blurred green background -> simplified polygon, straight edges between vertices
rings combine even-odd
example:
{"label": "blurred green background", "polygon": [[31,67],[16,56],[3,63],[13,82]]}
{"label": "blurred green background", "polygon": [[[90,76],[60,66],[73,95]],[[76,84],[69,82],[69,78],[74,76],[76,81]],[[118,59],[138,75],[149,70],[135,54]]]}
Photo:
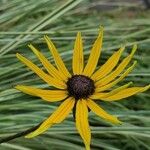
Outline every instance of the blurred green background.
{"label": "blurred green background", "polygon": [[[85,0],[44,0],[40,1],[34,0],[1,0],[0,3],[0,87],[0,138],[14,134],[27,129],[36,125],[48,117],[60,103],[48,103],[37,98],[22,93],[14,89],[14,86],[20,84],[31,85],[43,88],[49,87],[18,60],[15,55],[18,52],[30,59],[39,66],[42,66],[36,57],[26,45],[32,43],[44,53],[53,64],[53,60],[43,39],[43,35],[48,35],[55,43],[67,67],[71,70],[72,51],[75,38],[77,31],[81,31],[84,39],[84,48],[85,58],[87,58],[92,44],[98,32],[99,26],[103,25],[105,28],[103,50],[101,57],[99,61],[99,65],[103,64],[111,54],[124,44],[126,45],[126,50],[123,55],[122,58],[130,52],[131,47],[134,43],[138,43],[138,50],[134,57],[139,63],[131,74],[122,82],[118,86],[133,80],[134,84],[143,86],[150,83],[150,51],[149,47],[150,41],[150,12],[148,8],[142,0]],[[118,102],[105,103],[99,102],[107,111],[119,117],[124,123],[122,126],[116,127],[102,120],[91,112],[89,114],[89,119],[92,131],[92,137],[91,150],[150,150],[150,91],[139,94]],[[46,133],[30,140],[23,137],[14,140],[0,145],[0,150],[80,150],[84,149],[84,145],[80,137],[76,131],[72,115],[71,113],[67,120],[50,128]]]}

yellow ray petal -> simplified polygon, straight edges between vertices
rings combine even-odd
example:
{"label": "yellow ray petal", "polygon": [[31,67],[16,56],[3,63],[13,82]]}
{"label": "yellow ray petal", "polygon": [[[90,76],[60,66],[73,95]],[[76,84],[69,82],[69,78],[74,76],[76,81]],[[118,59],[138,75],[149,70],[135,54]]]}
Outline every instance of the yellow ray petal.
{"label": "yellow ray petal", "polygon": [[48,36],[44,36],[44,38],[47,44],[49,49],[51,52],[51,53],[54,58],[57,68],[67,77],[71,77],[71,75],[70,74],[65,66],[65,65],[62,60],[59,54],[60,53],[58,53],[56,48],[52,42],[49,38]]}
{"label": "yellow ray petal", "polygon": [[51,76],[52,76],[58,80],[58,79],[61,80],[67,81],[67,77],[61,72],[56,69],[46,58],[42,53],[37,50],[34,46],[30,44],[31,45],[28,45],[31,50],[32,50],[42,63],[45,68]]}
{"label": "yellow ray petal", "polygon": [[36,88],[29,86],[27,86],[17,85],[15,88],[27,94],[35,96],[40,97],[44,100],[51,102],[59,101],[64,100],[67,96],[67,91],[63,90],[45,90]]}
{"label": "yellow ray petal", "polygon": [[73,73],[76,74],[81,74],[83,70],[84,65],[83,50],[82,39],[81,34],[82,33],[78,32],[75,43],[74,47],[73,56],[73,63],[72,61]]}
{"label": "yellow ray petal", "polygon": [[69,114],[71,111],[74,105],[75,102],[76,101],[71,98],[69,98],[63,102],[51,116],[42,123],[38,129],[31,133],[30,133],[26,136],[24,137],[29,138],[31,138],[36,136],[44,132],[50,127],[54,124],[62,122]]}
{"label": "yellow ray petal", "polygon": [[121,47],[118,51],[113,54],[106,62],[106,63],[99,68],[91,77],[94,81],[99,80],[105,76],[112,71],[117,64],[123,51],[124,51],[125,47]]}
{"label": "yellow ray petal", "polygon": [[105,85],[115,79],[125,68],[129,63],[133,56],[137,48],[137,45],[134,45],[130,55],[125,58],[113,72],[102,79],[98,81],[97,85],[100,85],[98,86],[102,85],[101,86],[104,85]]}
{"label": "yellow ray petal", "polygon": [[121,74],[119,78],[118,78],[112,82],[103,86],[99,85],[97,84],[99,83],[94,84],[97,86],[96,91],[99,92],[107,90],[115,85],[125,78],[133,69],[135,66],[137,62],[138,61],[134,61],[133,65],[126,70],[123,74]]}
{"label": "yellow ray petal", "polygon": [[27,66],[34,72],[42,79],[47,83],[50,85],[55,86],[57,88],[64,89],[66,88],[66,84],[62,81],[57,81],[59,80],[55,79],[48,75],[44,72],[37,66],[29,60],[22,56],[23,55],[17,54],[16,53],[17,58],[21,61]]}
{"label": "yellow ray petal", "polygon": [[96,114],[100,117],[113,123],[117,124],[121,124],[121,123],[117,118],[117,117],[111,115],[106,112],[98,105],[93,101],[89,99],[88,98],[87,103],[88,107]]}
{"label": "yellow ray petal", "polygon": [[91,76],[93,73],[95,69],[100,55],[102,46],[103,34],[103,27],[101,27],[100,30],[99,34],[95,42],[94,43],[93,47],[92,48],[91,53],[89,57],[88,61],[84,69],[83,74],[87,76]]}
{"label": "yellow ray petal", "polygon": [[90,148],[91,134],[90,129],[88,121],[88,110],[85,100],[80,100],[77,102],[76,109],[76,127],[84,142],[86,149],[86,150],[90,150]]}
{"label": "yellow ray petal", "polygon": [[109,92],[102,93],[96,92],[92,95],[89,97],[92,99],[96,99],[101,100],[101,98],[105,98],[109,96],[113,95],[122,90],[125,89],[130,86],[133,82],[130,82],[128,83],[113,90]]}
{"label": "yellow ray petal", "polygon": [[113,95],[105,98],[101,98],[102,100],[109,101],[115,101],[125,98],[129,97],[138,93],[143,92],[149,89],[150,89],[150,85],[143,87],[133,87],[125,89],[124,89]]}

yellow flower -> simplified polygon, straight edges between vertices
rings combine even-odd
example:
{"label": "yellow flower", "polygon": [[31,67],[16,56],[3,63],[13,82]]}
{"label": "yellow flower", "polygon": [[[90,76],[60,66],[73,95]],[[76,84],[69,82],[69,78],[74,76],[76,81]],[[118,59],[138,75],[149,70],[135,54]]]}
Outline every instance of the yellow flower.
{"label": "yellow flower", "polygon": [[56,67],[55,67],[46,59],[44,55],[31,45],[28,45],[41,62],[46,69],[47,73],[42,70],[28,59],[17,53],[17,58],[20,60],[48,84],[54,86],[57,90],[47,90],[39,89],[34,87],[18,85],[16,88],[21,91],[30,95],[36,96],[50,102],[63,101],[56,111],[47,119],[42,123],[38,129],[31,133],[26,136],[26,138],[31,138],[37,136],[45,131],[54,124],[62,122],[69,114],[73,108],[75,117],[76,127],[84,142],[86,150],[90,150],[91,133],[88,121],[88,108],[96,114],[102,118],[112,123],[119,124],[121,123],[117,117],[111,115],[106,112],[98,105],[92,100],[112,101],[116,101],[128,97],[137,93],[147,91],[150,87],[150,85],[143,87],[128,87],[132,84],[130,82],[120,87],[108,92],[108,90],[122,80],[131,72],[135,65],[136,61],[129,67],[123,72],[123,71],[127,66],[130,62],[137,48],[135,44],[131,52],[131,53],[118,64],[121,55],[125,48],[126,47],[122,47],[117,51],[107,60],[105,64],[100,67],[95,71],[101,52],[102,43],[103,37],[103,28],[101,27],[99,34],[92,47],[90,55],[87,64],[84,64],[83,48],[82,41],[81,33],[78,31],[74,46],[72,65],[73,74],[72,75],[69,73],[51,40],[46,36],[44,38],[53,57],[55,61]]}

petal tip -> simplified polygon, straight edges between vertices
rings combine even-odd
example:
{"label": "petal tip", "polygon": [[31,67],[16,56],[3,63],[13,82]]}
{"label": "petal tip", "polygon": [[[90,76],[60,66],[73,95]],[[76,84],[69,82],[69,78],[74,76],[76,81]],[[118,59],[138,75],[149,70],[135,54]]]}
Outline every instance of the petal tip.
{"label": "petal tip", "polygon": [[31,135],[33,134],[31,134],[30,133],[26,135],[25,138],[29,139],[35,137]]}
{"label": "petal tip", "polygon": [[137,48],[137,44],[135,44],[137,43],[133,44],[133,46],[136,50]]}
{"label": "petal tip", "polygon": [[22,56],[22,55],[18,53],[16,53],[16,56],[19,60]]}
{"label": "petal tip", "polygon": [[39,52],[32,44],[31,44],[27,46],[31,49],[34,54],[38,56]]}
{"label": "petal tip", "polygon": [[77,33],[78,36],[81,36],[81,32],[79,30]]}
{"label": "petal tip", "polygon": [[133,63],[133,67],[134,66],[137,64],[137,60],[136,59]]}
{"label": "petal tip", "polygon": [[29,44],[28,45],[29,48],[33,46],[32,45],[31,43]]}
{"label": "petal tip", "polygon": [[46,42],[47,40],[47,35],[43,35],[45,36],[43,37]]}
{"label": "petal tip", "polygon": [[116,121],[113,123],[120,125],[122,125],[124,123],[121,121],[116,117]]}
{"label": "petal tip", "polygon": [[133,83],[133,81],[131,81],[127,84],[132,85]]}
{"label": "petal tip", "polygon": [[39,134],[36,130],[32,132],[26,135],[25,134],[25,138],[29,138],[27,139],[32,138],[33,138],[39,135]]}
{"label": "petal tip", "polygon": [[79,31],[77,33],[76,40],[79,39],[77,40],[81,40],[81,32]]}
{"label": "petal tip", "polygon": [[13,87],[16,89],[18,89],[20,85],[17,85]]}
{"label": "petal tip", "polygon": [[122,125],[124,123],[122,121],[118,121],[118,125]]}
{"label": "petal tip", "polygon": [[125,45],[122,45],[120,49],[120,53],[122,53],[125,49]]}
{"label": "petal tip", "polygon": [[44,35],[44,39],[46,40],[50,40],[51,39],[47,36],[49,35]]}
{"label": "petal tip", "polygon": [[100,27],[99,27],[102,32],[104,29],[104,28],[101,24]]}
{"label": "petal tip", "polygon": [[148,90],[150,89],[150,88],[150,84],[145,87],[147,91]]}
{"label": "petal tip", "polygon": [[46,35],[45,34],[44,39],[49,46],[52,46],[53,44],[53,43],[50,38]]}
{"label": "petal tip", "polygon": [[16,53],[16,56],[21,55],[18,53]]}
{"label": "petal tip", "polygon": [[130,55],[133,56],[137,49],[137,44],[134,44]]}
{"label": "petal tip", "polygon": [[24,86],[20,85],[16,85],[14,88],[20,91],[22,91],[24,88]]}
{"label": "petal tip", "polygon": [[102,39],[103,38],[103,34],[104,28],[105,27],[101,26],[100,25],[98,38]]}

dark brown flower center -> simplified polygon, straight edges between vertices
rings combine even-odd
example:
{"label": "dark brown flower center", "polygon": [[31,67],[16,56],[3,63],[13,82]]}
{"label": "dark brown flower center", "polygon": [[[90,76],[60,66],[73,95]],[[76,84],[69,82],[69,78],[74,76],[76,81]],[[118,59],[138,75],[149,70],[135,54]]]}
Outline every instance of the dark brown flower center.
{"label": "dark brown flower center", "polygon": [[69,95],[69,96],[73,96],[76,100],[78,100],[82,98],[86,99],[87,98],[94,93],[95,89],[94,81],[88,77],[83,75],[73,75],[72,77],[68,79],[67,84],[67,88]]}

